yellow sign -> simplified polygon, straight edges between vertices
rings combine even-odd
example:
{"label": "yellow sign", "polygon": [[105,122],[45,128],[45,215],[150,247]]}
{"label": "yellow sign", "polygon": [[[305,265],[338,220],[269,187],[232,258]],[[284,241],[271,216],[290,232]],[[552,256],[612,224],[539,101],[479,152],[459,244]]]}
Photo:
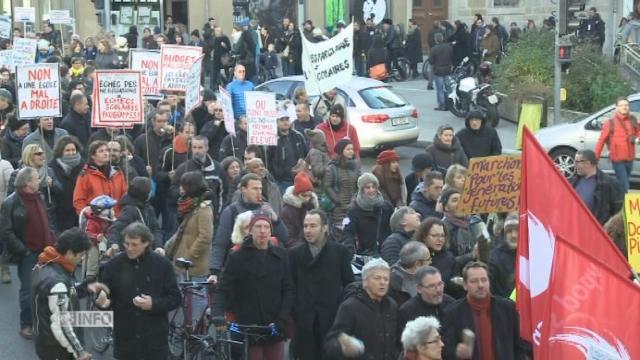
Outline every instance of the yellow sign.
{"label": "yellow sign", "polygon": [[640,194],[636,193],[626,193],[624,200],[624,209],[625,229],[625,233],[628,259],[630,264],[635,271],[640,271]]}
{"label": "yellow sign", "polygon": [[468,174],[458,208],[463,214],[476,214],[517,211],[519,203],[521,164],[521,159],[519,155],[500,155],[478,158],[472,158],[469,163]]}
{"label": "yellow sign", "polygon": [[566,88],[561,88],[560,94],[560,98],[563,102],[567,100],[567,92]]}

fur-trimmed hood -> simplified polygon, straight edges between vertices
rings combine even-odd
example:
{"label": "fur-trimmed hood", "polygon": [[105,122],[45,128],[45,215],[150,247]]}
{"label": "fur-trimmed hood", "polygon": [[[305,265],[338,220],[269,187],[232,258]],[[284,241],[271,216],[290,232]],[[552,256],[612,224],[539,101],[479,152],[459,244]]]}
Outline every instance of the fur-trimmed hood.
{"label": "fur-trimmed hood", "polygon": [[[293,193],[294,186],[289,186],[286,190],[283,196],[283,201],[284,203],[296,208],[301,208],[303,205],[302,199],[298,196]],[[312,197],[311,202],[313,210],[314,209],[319,207],[319,202],[316,193],[312,193]]]}

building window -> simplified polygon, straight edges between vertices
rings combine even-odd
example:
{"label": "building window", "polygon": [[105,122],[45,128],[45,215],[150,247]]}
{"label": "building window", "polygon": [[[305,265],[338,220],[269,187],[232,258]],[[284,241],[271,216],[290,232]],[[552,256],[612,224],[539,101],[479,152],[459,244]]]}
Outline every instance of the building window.
{"label": "building window", "polygon": [[413,7],[421,7],[422,5],[422,0],[413,0]]}
{"label": "building window", "polygon": [[493,0],[494,7],[515,7],[519,6],[519,0]]}

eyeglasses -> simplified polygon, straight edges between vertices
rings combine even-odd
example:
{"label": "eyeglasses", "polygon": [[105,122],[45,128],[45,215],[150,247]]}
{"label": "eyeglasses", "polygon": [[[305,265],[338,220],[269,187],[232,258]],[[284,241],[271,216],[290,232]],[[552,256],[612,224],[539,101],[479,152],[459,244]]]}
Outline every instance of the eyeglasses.
{"label": "eyeglasses", "polygon": [[445,283],[441,281],[435,284],[432,284],[428,285],[418,284],[419,286],[424,288],[428,290],[433,290],[439,288],[444,287]]}
{"label": "eyeglasses", "polygon": [[428,344],[440,343],[442,340],[441,336],[438,336],[433,339],[434,340],[427,341],[423,344],[430,345]]}
{"label": "eyeglasses", "polygon": [[34,155],[41,156],[45,153],[41,151],[39,152],[35,152]]}

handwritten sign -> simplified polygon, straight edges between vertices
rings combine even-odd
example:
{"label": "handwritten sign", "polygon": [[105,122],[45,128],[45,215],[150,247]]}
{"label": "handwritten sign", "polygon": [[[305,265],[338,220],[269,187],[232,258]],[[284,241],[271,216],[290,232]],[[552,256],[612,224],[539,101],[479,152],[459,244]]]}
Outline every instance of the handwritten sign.
{"label": "handwritten sign", "polygon": [[18,113],[20,119],[29,119],[45,117],[58,117],[62,115],[61,111],[60,94],[60,81],[58,64],[43,63],[35,65],[21,66],[17,68],[16,77],[18,105]]}
{"label": "handwritten sign", "polygon": [[201,55],[192,65],[190,70],[188,74],[186,91],[185,98],[185,113],[188,114],[194,109],[201,103],[202,99],[200,88],[200,84],[202,69],[202,62],[204,55]]}
{"label": "handwritten sign", "polygon": [[98,70],[95,75],[94,106],[96,109],[92,118],[92,127],[107,127],[128,128],[135,124],[144,124],[144,112],[142,104],[141,79],[140,72],[129,70]]}
{"label": "handwritten sign", "polygon": [[70,16],[70,11],[68,10],[55,10],[51,9],[49,13],[49,22],[52,24],[71,24],[72,20]]}
{"label": "handwritten sign", "polygon": [[230,94],[227,90],[222,87],[219,87],[219,102],[223,108],[224,122],[226,131],[233,136],[237,135],[236,134],[235,129],[235,123],[233,110],[232,103],[232,99]]}
{"label": "handwritten sign", "polygon": [[36,16],[35,13],[35,8],[31,7],[15,7],[14,10],[14,18],[16,22],[26,22],[35,23]]}
{"label": "handwritten sign", "polygon": [[249,144],[274,146],[277,145],[277,113],[275,93],[251,91],[244,93],[247,106],[248,131],[247,142]]}
{"label": "handwritten sign", "polygon": [[10,70],[13,73],[15,69],[13,62],[13,50],[0,50],[0,68],[6,68]]}
{"label": "handwritten sign", "polygon": [[15,66],[30,65],[35,63],[35,59],[37,46],[37,42],[35,39],[19,38],[15,38],[13,46],[13,65]]}
{"label": "handwritten sign", "polygon": [[4,15],[0,15],[0,38],[10,39],[11,37],[11,31],[12,24],[11,17]]}
{"label": "handwritten sign", "polygon": [[640,194],[636,193],[626,193],[624,200],[624,212],[625,230],[628,258],[629,263],[635,271],[640,271]]}
{"label": "handwritten sign", "polygon": [[146,50],[130,49],[130,56],[129,63],[131,69],[139,71],[141,75],[142,87],[142,93],[144,97],[155,99],[161,99],[162,95],[160,92],[159,80],[160,58],[160,52],[156,50]]}
{"label": "handwritten sign", "polygon": [[162,45],[161,49],[160,76],[160,89],[166,91],[176,91],[185,92],[187,84],[188,74],[193,64],[202,54],[202,48],[196,46]]}
{"label": "handwritten sign", "polygon": [[519,196],[521,160],[519,155],[501,155],[479,158],[474,158],[470,160],[467,177],[459,204],[457,209],[464,214],[479,214],[497,212],[509,212],[518,210]]}

